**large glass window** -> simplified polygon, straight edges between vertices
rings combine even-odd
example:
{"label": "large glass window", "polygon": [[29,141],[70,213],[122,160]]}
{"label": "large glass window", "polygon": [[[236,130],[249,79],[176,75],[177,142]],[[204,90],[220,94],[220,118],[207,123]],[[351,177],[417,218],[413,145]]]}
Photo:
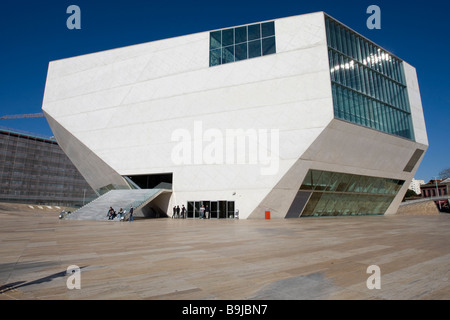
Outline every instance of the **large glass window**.
{"label": "large glass window", "polygon": [[256,24],[234,28],[232,28],[210,32],[210,66],[215,66],[232,62],[244,60],[276,53],[275,32],[275,26],[273,21],[260,24]]}
{"label": "large glass window", "polygon": [[[333,90],[333,99],[336,118],[348,121],[374,129],[412,140],[414,139],[409,101],[407,95],[407,88],[405,80],[402,61],[329,17],[326,17],[327,38],[329,50],[329,58],[331,78]],[[343,101],[338,97],[344,97]]]}
{"label": "large glass window", "polygon": [[307,174],[300,188],[299,192],[312,192],[311,196],[301,215],[302,217],[319,216],[358,215],[383,215],[405,182],[401,180],[348,174],[315,170],[310,170]]}

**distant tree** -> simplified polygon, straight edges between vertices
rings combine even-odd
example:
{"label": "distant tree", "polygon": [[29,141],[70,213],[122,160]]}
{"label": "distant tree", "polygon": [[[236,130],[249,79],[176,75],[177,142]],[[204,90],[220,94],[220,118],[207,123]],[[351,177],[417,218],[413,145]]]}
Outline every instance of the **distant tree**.
{"label": "distant tree", "polygon": [[441,179],[445,179],[450,178],[450,168],[447,168],[443,170],[439,173],[439,178]]}

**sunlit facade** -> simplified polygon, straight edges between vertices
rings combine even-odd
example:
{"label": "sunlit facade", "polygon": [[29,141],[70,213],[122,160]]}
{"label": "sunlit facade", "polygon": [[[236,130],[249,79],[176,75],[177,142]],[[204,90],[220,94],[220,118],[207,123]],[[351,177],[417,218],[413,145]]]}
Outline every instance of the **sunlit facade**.
{"label": "sunlit facade", "polygon": [[51,62],[49,68],[43,105],[43,110],[58,142],[92,187],[101,194],[113,189],[154,188],[161,183],[172,185],[172,196],[154,201],[170,217],[174,205],[186,206],[188,218],[198,218],[201,206],[209,206],[212,218],[231,218],[238,210],[240,219],[265,218],[268,211],[272,218],[395,214],[398,207],[428,147],[428,142],[417,77],[414,67],[322,12],[224,28]]}

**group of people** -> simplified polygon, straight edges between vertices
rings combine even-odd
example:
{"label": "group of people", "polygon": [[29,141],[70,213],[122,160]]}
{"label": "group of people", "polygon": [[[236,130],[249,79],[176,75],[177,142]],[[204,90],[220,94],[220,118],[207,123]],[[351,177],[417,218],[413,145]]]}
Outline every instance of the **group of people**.
{"label": "group of people", "polygon": [[206,205],[206,207],[202,204],[200,208],[200,217],[198,218],[203,219],[210,219],[210,210],[208,205]]}
{"label": "group of people", "polygon": [[173,207],[173,212],[172,219],[176,218],[180,218],[185,219],[186,217],[186,209],[184,205],[183,204],[181,209],[179,206],[179,205]]}
{"label": "group of people", "polygon": [[[108,220],[114,220],[117,216],[119,219],[119,221],[123,221],[125,219],[126,211],[121,208],[120,208],[119,212],[117,212],[111,207],[110,207],[107,213]],[[128,221],[134,221],[133,216],[134,209],[133,206],[130,206],[129,214],[128,217]]]}

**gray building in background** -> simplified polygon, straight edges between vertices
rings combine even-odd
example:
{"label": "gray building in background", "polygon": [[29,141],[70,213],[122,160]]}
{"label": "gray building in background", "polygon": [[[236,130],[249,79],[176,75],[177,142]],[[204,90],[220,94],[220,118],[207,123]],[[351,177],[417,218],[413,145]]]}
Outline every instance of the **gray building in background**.
{"label": "gray building in background", "polygon": [[4,128],[0,128],[0,202],[8,202],[70,206],[78,206],[93,199],[96,195],[92,189],[64,153],[54,139]]}

